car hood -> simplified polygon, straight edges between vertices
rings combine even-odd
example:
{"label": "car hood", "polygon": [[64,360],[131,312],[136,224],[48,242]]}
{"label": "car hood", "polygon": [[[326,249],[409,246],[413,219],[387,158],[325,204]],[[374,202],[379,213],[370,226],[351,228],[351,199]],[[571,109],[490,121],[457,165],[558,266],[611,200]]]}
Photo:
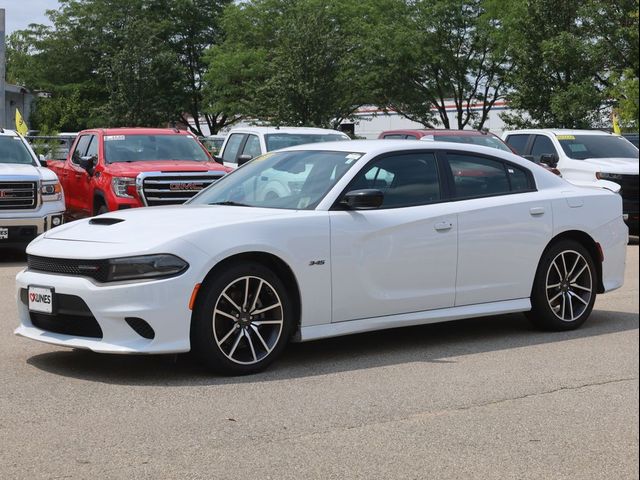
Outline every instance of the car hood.
{"label": "car hood", "polygon": [[9,163],[0,163],[0,177],[4,178],[7,177],[29,177],[35,180],[39,179],[41,177],[40,173],[39,168],[32,165],[19,164]]}
{"label": "car hood", "polygon": [[639,160],[636,158],[588,158],[583,161],[587,164],[597,168],[599,171],[622,174],[634,174],[638,175],[639,171]]}
{"label": "car hood", "polygon": [[111,174],[115,176],[134,176],[141,172],[195,172],[218,171],[225,172],[229,170],[217,162],[181,161],[174,161],[149,161],[127,162],[116,162],[108,164],[108,169]]}
{"label": "car hood", "polygon": [[254,221],[266,221],[273,218],[290,214],[295,211],[277,209],[225,206],[191,205],[176,205],[176,206],[140,208],[110,213],[69,223],[51,230],[44,235],[44,239],[115,244],[126,244],[136,248],[151,249],[156,246],[175,240],[183,239],[192,233],[217,227]]}

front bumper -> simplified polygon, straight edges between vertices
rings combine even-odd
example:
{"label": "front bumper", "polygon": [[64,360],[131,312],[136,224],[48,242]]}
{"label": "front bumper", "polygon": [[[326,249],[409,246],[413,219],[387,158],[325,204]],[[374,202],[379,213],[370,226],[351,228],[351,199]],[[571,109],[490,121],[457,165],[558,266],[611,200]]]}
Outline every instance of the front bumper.
{"label": "front bumper", "polygon": [[[17,274],[17,304],[20,323],[14,334],[43,342],[67,347],[88,349],[104,353],[171,353],[190,351],[190,328],[191,312],[188,305],[194,284],[189,278],[188,271],[177,277],[162,280],[113,284],[98,284],[87,278],[61,275],[25,270]],[[34,325],[35,318],[29,311],[24,292],[31,285],[55,288],[55,296],[80,297],[99,326],[102,334],[101,338],[60,333]],[[143,319],[153,330],[153,338],[145,338],[126,322],[126,318]],[[35,321],[41,326],[70,320],[68,311],[61,309],[57,315],[49,316],[46,322]],[[72,322],[82,321],[82,318],[72,318]]]}
{"label": "front bumper", "polygon": [[0,239],[0,247],[18,245],[24,245],[28,243],[39,235],[50,229],[63,223],[64,211],[58,211],[45,215],[39,216],[6,217],[0,216],[0,227],[9,228],[9,239]]}

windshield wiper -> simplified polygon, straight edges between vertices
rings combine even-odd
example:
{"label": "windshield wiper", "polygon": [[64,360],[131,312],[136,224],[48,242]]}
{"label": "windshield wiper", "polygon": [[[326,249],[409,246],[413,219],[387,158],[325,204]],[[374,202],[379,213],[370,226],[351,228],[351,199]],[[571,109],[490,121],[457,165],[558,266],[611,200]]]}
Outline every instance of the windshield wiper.
{"label": "windshield wiper", "polygon": [[210,205],[214,205],[233,206],[248,207],[252,207],[252,205],[231,201],[224,201],[220,202],[215,202],[208,204]]}

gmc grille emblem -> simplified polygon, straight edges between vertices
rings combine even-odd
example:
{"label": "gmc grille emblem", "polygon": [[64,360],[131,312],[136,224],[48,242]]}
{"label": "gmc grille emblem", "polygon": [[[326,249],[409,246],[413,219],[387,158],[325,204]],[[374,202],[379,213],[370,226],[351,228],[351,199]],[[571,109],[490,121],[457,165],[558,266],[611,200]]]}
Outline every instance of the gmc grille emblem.
{"label": "gmc grille emblem", "polygon": [[204,188],[204,184],[202,183],[171,183],[169,186],[170,191],[183,190],[197,191]]}
{"label": "gmc grille emblem", "polygon": [[15,195],[9,192],[10,191],[0,190],[0,198],[14,198]]}

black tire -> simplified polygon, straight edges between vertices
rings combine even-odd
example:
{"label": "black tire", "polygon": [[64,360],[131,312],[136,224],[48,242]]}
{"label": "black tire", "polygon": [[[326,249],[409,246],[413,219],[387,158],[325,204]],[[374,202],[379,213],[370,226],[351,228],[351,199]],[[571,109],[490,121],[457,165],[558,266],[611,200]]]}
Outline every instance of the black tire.
{"label": "black tire", "polygon": [[97,210],[96,212],[96,216],[99,215],[101,215],[108,212],[109,211],[105,204],[101,204]]}
{"label": "black tire", "polygon": [[[242,262],[215,273],[215,278],[202,285],[193,313],[191,329],[191,350],[200,361],[212,371],[226,375],[242,375],[255,373],[264,370],[280,355],[290,339],[295,323],[290,295],[283,283],[272,271],[260,263],[252,262]],[[279,303],[280,306],[268,308]]]}
{"label": "black tire", "polygon": [[542,256],[536,274],[531,296],[532,310],[526,314],[531,322],[538,327],[546,330],[561,331],[572,330],[581,326],[590,315],[596,298],[598,279],[594,261],[589,252],[584,246],[574,240],[561,240],[549,246]]}

